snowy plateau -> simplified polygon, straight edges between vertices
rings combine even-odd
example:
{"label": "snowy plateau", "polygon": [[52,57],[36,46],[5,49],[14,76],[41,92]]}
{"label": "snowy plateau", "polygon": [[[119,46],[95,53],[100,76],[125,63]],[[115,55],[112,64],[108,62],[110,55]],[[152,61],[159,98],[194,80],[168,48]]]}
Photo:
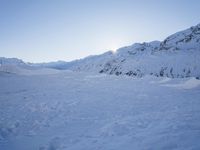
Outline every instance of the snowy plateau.
{"label": "snowy plateau", "polygon": [[0,58],[0,150],[200,150],[200,43],[200,23],[198,25],[172,35],[168,37],[162,42],[156,41],[148,43],[138,43],[125,47],[119,49],[115,52],[107,52],[101,55],[92,56],[82,59],[69,62],[62,61],[56,62],[35,64],[31,63],[26,63],[16,58]]}

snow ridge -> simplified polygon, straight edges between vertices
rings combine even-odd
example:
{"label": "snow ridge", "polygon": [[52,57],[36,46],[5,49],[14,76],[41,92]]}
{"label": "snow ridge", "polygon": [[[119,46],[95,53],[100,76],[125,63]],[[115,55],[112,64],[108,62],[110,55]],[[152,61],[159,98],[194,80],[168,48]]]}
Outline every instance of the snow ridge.
{"label": "snow ridge", "polygon": [[[200,23],[183,31],[178,32],[168,37],[163,41],[154,41],[147,43],[136,43],[130,46],[119,48],[116,52],[110,51],[104,53],[100,55],[89,56],[85,58],[69,62],[61,61],[46,63],[40,63],[36,64],[30,63],[29,64],[25,63],[21,60],[14,58],[6,58],[0,57],[0,65],[5,67],[6,69],[5,65],[12,66],[23,66],[45,68],[51,68],[61,70],[69,70],[81,72],[87,72],[102,73],[114,75],[124,75],[136,77],[141,77],[145,75],[150,75],[173,78],[178,78],[193,77],[200,78]],[[0,70],[2,70],[1,66]]]}
{"label": "snow ridge", "polygon": [[200,23],[198,25],[190,28],[183,31],[178,32],[168,37],[162,42],[155,41],[148,43],[136,43],[130,46],[123,47],[118,49],[115,53],[107,53],[97,56],[91,57],[81,60],[77,61],[77,63],[69,68],[75,71],[97,72],[102,73],[117,75],[122,75],[135,76],[140,77],[144,75],[164,76],[174,78],[194,77],[199,78],[200,76],[200,61],[199,63],[200,55]]}

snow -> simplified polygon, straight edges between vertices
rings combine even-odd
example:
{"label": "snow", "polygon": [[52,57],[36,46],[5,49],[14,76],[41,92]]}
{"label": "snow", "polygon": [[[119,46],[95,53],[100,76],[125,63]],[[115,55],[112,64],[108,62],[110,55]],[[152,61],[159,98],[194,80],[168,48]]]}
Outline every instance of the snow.
{"label": "snow", "polygon": [[15,58],[8,58],[0,57],[0,150],[130,150],[134,149],[139,150],[200,150],[200,144],[200,74],[200,24],[167,37],[163,42],[155,41],[147,43],[138,43],[118,49],[116,52],[109,51],[103,54],[88,57],[70,62],[61,61],[55,62],[34,64],[30,63],[26,63],[19,59]]}
{"label": "snow", "polygon": [[60,61],[54,62],[33,64],[31,63],[25,63],[21,60],[14,58],[7,59],[0,57],[0,64],[2,64],[1,68],[6,65],[14,65],[26,69],[30,67],[43,68],[51,68],[61,70],[70,70],[79,72],[83,72],[100,73],[121,76],[128,75],[126,76],[141,77],[145,75],[152,75],[161,77],[176,78],[180,78],[195,77],[200,78],[200,26],[199,24],[184,30],[173,34],[162,41],[156,41],[140,43],[136,43],[132,45],[120,48],[116,52],[110,51],[104,53],[100,55],[89,56],[85,58],[79,60],[75,60],[70,62]]}
{"label": "snow", "polygon": [[188,80],[187,80],[184,82],[177,84],[167,84],[164,86],[174,87],[182,89],[192,89],[200,86],[200,80],[194,79],[196,78],[192,78]]}
{"label": "snow", "polygon": [[196,150],[200,149],[200,145],[199,141],[200,135],[200,80],[193,78],[181,78],[171,79],[163,77],[145,76],[138,78],[100,74],[66,71],[55,73],[46,72],[41,74],[33,74],[29,75],[0,72],[0,149],[3,150],[96,150],[130,150],[134,149],[141,150],[159,149],[166,150],[170,149],[181,150]]}
{"label": "snow", "polygon": [[4,65],[0,66],[0,72],[4,72],[17,74],[26,75],[35,75],[39,74],[37,75],[45,74],[43,75],[50,74],[55,74],[60,72],[62,71],[54,69],[48,68],[40,68],[28,67],[28,69],[26,65],[26,67],[24,67],[13,65]]}
{"label": "snow", "polygon": [[22,65],[22,66],[26,64],[21,60],[16,58],[10,58],[0,57],[0,65]]}
{"label": "snow", "polygon": [[101,73],[118,75],[124,75],[141,77],[145,75],[150,75],[173,78],[198,77],[200,77],[200,25],[195,26],[190,28],[183,31],[178,32],[168,37],[163,41],[155,41],[147,43],[136,43],[130,46],[123,47],[118,49],[115,53],[111,52],[111,51],[100,55],[92,56],[73,62],[66,66],[66,68],[75,71],[80,71]]}
{"label": "snow", "polygon": [[159,81],[159,83],[165,83],[171,80],[171,78],[166,78],[168,77],[164,78],[163,80]]}

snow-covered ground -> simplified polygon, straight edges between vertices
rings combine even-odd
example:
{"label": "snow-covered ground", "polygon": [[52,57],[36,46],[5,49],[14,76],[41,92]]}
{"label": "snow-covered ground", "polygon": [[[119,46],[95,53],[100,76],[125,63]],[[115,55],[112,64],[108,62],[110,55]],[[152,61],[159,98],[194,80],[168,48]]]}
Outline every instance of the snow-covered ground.
{"label": "snow-covered ground", "polygon": [[100,74],[96,74],[66,71],[61,72],[29,74],[23,75],[1,72],[0,73],[0,150],[200,150],[200,80],[193,78],[180,78],[174,79],[149,76],[138,78]]}

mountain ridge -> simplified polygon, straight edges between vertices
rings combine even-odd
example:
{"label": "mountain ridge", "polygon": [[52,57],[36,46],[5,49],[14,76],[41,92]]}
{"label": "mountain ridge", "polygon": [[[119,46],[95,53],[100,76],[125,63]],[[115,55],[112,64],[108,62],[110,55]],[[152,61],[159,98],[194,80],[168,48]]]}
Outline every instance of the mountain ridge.
{"label": "mountain ridge", "polygon": [[173,78],[194,77],[200,78],[200,24],[195,25],[185,30],[172,34],[162,41],[156,41],[139,43],[135,43],[129,46],[122,47],[118,49],[114,52],[112,51],[108,51],[102,54],[89,56],[82,59],[76,60],[69,62],[61,61],[46,63],[31,63],[27,64],[22,61],[21,64],[30,66],[48,68],[52,68],[62,70],[66,70],[89,72],[102,73],[114,75],[124,75],[140,77],[144,75],[164,76]]}
{"label": "mountain ridge", "polygon": [[84,59],[74,66],[69,69],[76,71],[89,71],[109,74],[122,75],[135,76],[140,77],[148,74],[150,75],[172,77],[170,78],[188,77],[193,76],[199,78],[200,76],[200,61],[199,63],[200,55],[200,24],[197,25],[182,31],[180,31],[167,37],[164,41],[154,41],[147,43],[146,42],[133,44],[133,45],[120,48],[114,53],[105,53],[99,56],[95,61],[91,59]]}

